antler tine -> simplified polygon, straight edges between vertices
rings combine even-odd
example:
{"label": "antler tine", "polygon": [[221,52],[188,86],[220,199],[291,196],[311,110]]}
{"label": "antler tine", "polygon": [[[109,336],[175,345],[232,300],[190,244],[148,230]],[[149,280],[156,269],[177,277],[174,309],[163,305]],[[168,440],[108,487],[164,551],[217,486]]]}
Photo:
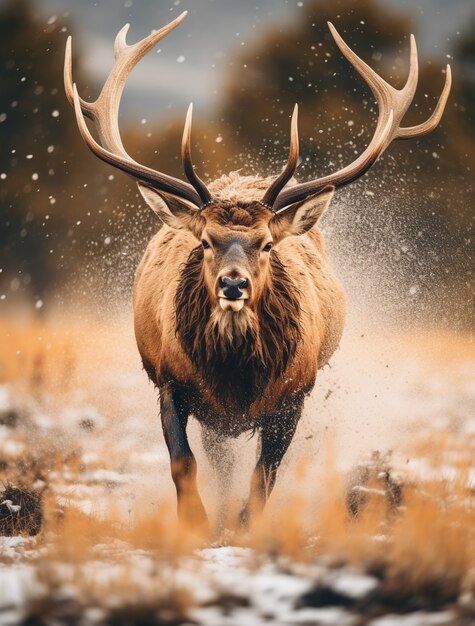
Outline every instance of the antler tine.
{"label": "antler tine", "polygon": [[213,199],[205,184],[196,173],[193,166],[191,152],[191,138],[192,118],[193,104],[190,102],[186,117],[182,141],[181,152],[185,175],[198,193],[204,206],[212,203]]}
{"label": "antler tine", "polygon": [[282,209],[294,202],[317,192],[327,185],[332,185],[339,188],[361,177],[375,162],[394,139],[407,139],[420,136],[433,130],[440,121],[451,86],[450,69],[448,69],[445,86],[438,103],[432,115],[425,123],[409,128],[401,128],[400,123],[411,103],[417,86],[418,74],[418,62],[415,38],[411,35],[410,44],[410,65],[407,81],[402,89],[396,89],[385,81],[371,68],[346,44],[333,25],[329,21],[328,25],[335,40],[342,53],[367,83],[375,97],[379,108],[378,120],[372,140],[365,150],[354,162],[333,174],[305,183],[297,185],[280,193],[274,204],[274,210]]}
{"label": "antler tine", "polygon": [[[125,150],[121,138],[118,123],[118,114],[122,93],[127,79],[131,71],[149,50],[181,23],[187,14],[186,10],[170,23],[131,46],[126,43],[127,25],[122,28],[116,37],[114,49],[115,53],[115,63],[96,101],[89,103],[80,98],[72,81],[71,60],[71,42],[69,37],[66,48],[64,75],[66,95],[75,108],[77,122],[81,133],[88,146],[99,158],[120,169],[139,181],[145,182],[150,186],[158,190],[162,190],[188,200],[199,206],[201,202],[200,196],[190,184],[137,163]],[[87,116],[94,121],[100,138],[100,145],[96,142],[87,128],[83,115]]]}
{"label": "antler tine", "polygon": [[[329,186],[337,187],[341,187],[354,181],[368,171],[384,151],[387,146],[388,139],[392,131],[394,116],[393,110],[391,110],[384,127],[372,145],[372,150],[367,150],[354,162],[358,164],[354,169],[345,168],[345,174],[346,178],[342,178],[344,170],[339,171],[342,175],[338,182],[335,182],[335,175],[332,174],[314,181],[297,185],[286,191],[280,193],[273,207],[274,212],[279,213],[283,213],[290,204],[301,200],[310,195],[315,194]],[[318,186],[314,183],[318,182]]]}
{"label": "antler tine", "polygon": [[410,34],[410,49],[409,68],[408,77],[406,83],[402,89],[406,96],[412,100],[417,89],[419,69],[418,63],[418,59],[417,46],[415,38],[413,34]]}
{"label": "antler tine", "polygon": [[268,189],[260,202],[271,209],[278,195],[292,177],[297,166],[299,155],[298,117],[298,104],[295,104],[291,120],[291,128],[289,154],[287,163],[284,169]]}
{"label": "antler tine", "polygon": [[200,205],[200,197],[192,187],[180,180],[162,173],[157,172],[132,160],[127,156],[124,157],[116,153],[111,152],[98,143],[93,137],[88,128],[82,111],[76,86],[74,83],[73,87],[74,109],[79,130],[83,139],[92,152],[99,158],[104,161],[132,176],[139,181],[146,183],[153,188],[158,188],[173,195],[177,195],[191,201],[196,205]]}
{"label": "antler tine", "polygon": [[[130,45],[126,44],[126,36],[130,24],[125,25],[116,36],[114,47],[115,57],[115,63],[96,101],[90,103],[80,100],[83,113],[95,121],[103,145],[110,151],[118,151],[124,156],[128,156],[122,143],[118,126],[118,112],[122,94],[128,76],[140,60],[162,39],[181,23],[188,13],[185,11],[170,23],[134,44]],[[67,51],[65,62],[65,86],[68,97],[72,103],[71,43],[68,39]]]}
{"label": "antler tine", "polygon": [[[64,70],[64,83],[66,96],[70,104],[74,106],[74,92],[72,74],[72,37],[68,36],[66,44]],[[83,113],[91,119],[94,120],[94,104],[86,102],[81,98],[78,99]]]}
{"label": "antler tine", "polygon": [[430,117],[424,122],[418,125],[410,127],[403,127],[399,128],[396,139],[404,140],[425,135],[433,131],[439,124],[447,102],[451,87],[452,82],[451,69],[450,65],[446,65],[446,78],[444,86],[436,106]]}
{"label": "antler tine", "polygon": [[395,90],[385,81],[365,62],[348,46],[331,22],[326,22],[329,28],[333,37],[341,52],[365,81],[371,89],[378,103],[383,100],[383,94],[387,91]]}
{"label": "antler tine", "polygon": [[122,52],[129,47],[126,41],[126,36],[130,28],[130,24],[126,23],[123,27],[117,34],[115,39],[114,46],[114,54],[116,60]]}

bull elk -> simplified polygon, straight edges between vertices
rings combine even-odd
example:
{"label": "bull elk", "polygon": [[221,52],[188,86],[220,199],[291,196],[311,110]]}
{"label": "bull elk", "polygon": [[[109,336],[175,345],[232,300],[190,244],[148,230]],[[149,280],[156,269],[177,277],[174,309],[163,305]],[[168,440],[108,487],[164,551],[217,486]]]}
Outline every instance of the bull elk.
{"label": "bull elk", "polygon": [[[345,303],[342,287],[331,271],[318,221],[337,190],[365,174],[394,139],[414,139],[432,131],[440,121],[451,86],[450,66],[446,72],[445,85],[432,115],[423,123],[408,128],[400,125],[413,99],[418,79],[418,62],[414,36],[410,42],[410,68],[406,84],[399,91],[386,82],[350,49],[330,22],[328,26],[339,49],[369,86],[378,104],[379,115],[374,135],[363,153],[345,168],[312,181],[297,184],[293,179],[298,159],[297,105],[292,116],[288,162],[276,179],[230,173],[206,185],[194,171],[191,154],[191,104],[186,117],[181,149],[187,183],[138,163],[125,150],[119,133],[118,112],[121,95],[128,75],[141,58],[184,19],[186,12],[136,44],[126,45],[127,24],[118,34],[115,43],[115,64],[96,102],[81,100],[72,79],[70,37],[67,42],[64,75],[66,95],[73,106],[80,133],[93,154],[134,178],[145,201],[164,224],[149,243],[137,272],[133,297],[136,340],[145,370],[159,391],[161,420],[171,460],[171,471],[177,494],[179,517],[206,523],[206,515],[196,484],[197,465],[187,438],[186,427],[190,415],[222,437],[234,437],[248,430],[260,432],[260,452],[251,483],[249,498],[241,513],[242,521],[262,509],[273,488],[278,468],[295,432],[306,397],[314,386],[318,369],[327,363],[339,343],[344,323]],[[90,134],[84,115],[96,124],[99,142]]]}

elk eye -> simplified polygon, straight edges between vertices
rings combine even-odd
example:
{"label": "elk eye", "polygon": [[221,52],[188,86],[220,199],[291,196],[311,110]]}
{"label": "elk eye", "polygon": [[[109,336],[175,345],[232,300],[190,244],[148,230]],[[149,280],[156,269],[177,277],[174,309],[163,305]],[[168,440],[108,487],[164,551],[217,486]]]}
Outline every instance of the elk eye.
{"label": "elk eye", "polygon": [[271,242],[269,242],[264,246],[263,251],[268,252],[270,251],[273,245],[273,243]]}
{"label": "elk eye", "polygon": [[201,242],[202,246],[204,249],[208,249],[210,248],[210,244],[204,239],[202,239]]}

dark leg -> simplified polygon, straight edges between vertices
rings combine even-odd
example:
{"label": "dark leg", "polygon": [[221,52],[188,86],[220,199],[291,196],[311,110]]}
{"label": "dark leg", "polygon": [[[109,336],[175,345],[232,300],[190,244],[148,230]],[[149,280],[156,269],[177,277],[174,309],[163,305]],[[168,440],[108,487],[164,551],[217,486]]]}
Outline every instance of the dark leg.
{"label": "dark leg", "polygon": [[186,431],[188,416],[188,410],[181,392],[176,389],[171,383],[160,388],[160,408],[163,432],[170,456],[172,477],[177,491],[178,514],[180,519],[189,523],[202,525],[207,523],[207,517],[197,489],[196,479],[197,469],[196,462],[188,442]]}
{"label": "dark leg", "polygon": [[294,407],[287,407],[285,411],[269,419],[268,425],[261,430],[261,449],[259,458],[251,480],[250,496],[247,503],[241,512],[240,518],[241,524],[247,524],[251,516],[262,511],[274,487],[278,468],[293,438],[303,407],[303,397],[298,399]]}

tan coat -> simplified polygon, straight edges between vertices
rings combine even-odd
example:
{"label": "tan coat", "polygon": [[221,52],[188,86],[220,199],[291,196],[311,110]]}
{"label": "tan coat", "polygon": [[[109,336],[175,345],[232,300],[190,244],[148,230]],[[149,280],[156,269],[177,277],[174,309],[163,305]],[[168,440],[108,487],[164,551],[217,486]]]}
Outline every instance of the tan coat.
{"label": "tan coat", "polygon": [[[284,398],[295,392],[303,389],[309,391],[313,386],[318,369],[327,363],[340,341],[344,322],[345,304],[342,287],[331,271],[321,232],[316,225],[305,235],[287,237],[277,244],[272,253],[278,256],[299,293],[301,338],[294,356],[281,376],[251,403],[246,417],[233,415],[233,419],[243,419],[246,423],[261,415],[274,412]],[[135,332],[139,350],[146,367],[154,370],[155,381],[160,387],[171,378],[186,387],[198,388],[197,373],[193,364],[181,345],[176,333],[175,297],[179,283],[181,269],[186,263],[191,251],[200,244],[188,230],[176,230],[164,225],[150,242],[138,269],[134,289]],[[229,413],[229,406],[225,406],[210,390],[201,386],[198,393],[212,412],[218,414]]]}

